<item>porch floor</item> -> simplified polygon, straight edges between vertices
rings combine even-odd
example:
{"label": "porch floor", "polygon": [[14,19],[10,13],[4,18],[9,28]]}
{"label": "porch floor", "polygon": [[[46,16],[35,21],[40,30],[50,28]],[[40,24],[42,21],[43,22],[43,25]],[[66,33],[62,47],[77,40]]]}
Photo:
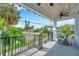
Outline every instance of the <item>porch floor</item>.
{"label": "porch floor", "polygon": [[66,46],[58,44],[55,42],[51,41],[43,45],[43,49],[40,50],[35,47],[30,49],[27,51],[21,52],[23,53],[18,54],[18,56],[79,56],[79,49],[74,47]]}

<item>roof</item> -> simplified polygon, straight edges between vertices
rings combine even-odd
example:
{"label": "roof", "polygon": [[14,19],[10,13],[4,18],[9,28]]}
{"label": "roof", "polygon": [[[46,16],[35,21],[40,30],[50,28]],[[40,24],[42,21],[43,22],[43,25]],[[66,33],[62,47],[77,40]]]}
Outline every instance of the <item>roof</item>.
{"label": "roof", "polygon": [[51,20],[56,20],[57,21],[67,19],[75,18],[75,13],[77,9],[79,4],[77,3],[53,3],[53,6],[50,5],[50,3],[42,3],[39,5],[36,3],[25,3],[21,4],[22,6],[34,12],[34,13],[38,13],[37,14],[42,16]]}

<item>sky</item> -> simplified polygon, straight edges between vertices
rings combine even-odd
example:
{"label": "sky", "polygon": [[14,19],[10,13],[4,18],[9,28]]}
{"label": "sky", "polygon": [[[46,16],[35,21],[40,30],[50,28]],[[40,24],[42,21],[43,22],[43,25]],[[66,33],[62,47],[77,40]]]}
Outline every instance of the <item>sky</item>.
{"label": "sky", "polygon": [[[32,25],[36,27],[34,28],[38,28],[45,25],[50,25],[50,20],[43,18],[45,17],[40,16],[37,14],[29,10],[22,7],[20,7],[16,5],[16,6],[20,12],[20,15],[21,19],[20,17],[18,24],[17,22],[16,27],[19,27],[24,28],[25,24],[24,21],[26,20],[32,22],[36,22],[34,23],[30,23],[30,27]],[[61,26],[65,24],[74,24],[75,19],[67,19],[69,20],[59,21],[57,22],[57,26]],[[53,26],[53,21],[51,22],[52,24]],[[40,23],[41,24],[36,24],[36,23]]]}

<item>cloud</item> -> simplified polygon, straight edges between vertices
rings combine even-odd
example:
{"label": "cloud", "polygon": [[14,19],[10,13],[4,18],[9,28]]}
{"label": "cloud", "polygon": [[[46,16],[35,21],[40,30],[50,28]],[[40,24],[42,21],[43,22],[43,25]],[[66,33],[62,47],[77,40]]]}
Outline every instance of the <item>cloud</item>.
{"label": "cloud", "polygon": [[18,10],[24,9],[26,8],[21,7],[16,4],[15,3],[15,8],[16,6]]}
{"label": "cloud", "polygon": [[18,11],[19,10],[25,9],[22,7],[17,7]]}

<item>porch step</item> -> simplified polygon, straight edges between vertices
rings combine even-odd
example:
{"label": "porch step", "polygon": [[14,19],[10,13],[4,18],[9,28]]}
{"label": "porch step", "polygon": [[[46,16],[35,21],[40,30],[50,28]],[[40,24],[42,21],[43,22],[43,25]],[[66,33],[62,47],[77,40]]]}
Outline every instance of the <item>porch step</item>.
{"label": "porch step", "polygon": [[32,55],[33,56],[43,56],[48,52],[44,51],[40,51],[42,50],[39,51]]}
{"label": "porch step", "polygon": [[51,41],[43,45],[43,49],[40,50],[31,56],[42,56],[46,55],[49,50],[57,43],[55,42]]}
{"label": "porch step", "polygon": [[30,49],[21,53],[20,53],[15,56],[30,56],[38,51],[39,49],[35,47],[34,47]]}

